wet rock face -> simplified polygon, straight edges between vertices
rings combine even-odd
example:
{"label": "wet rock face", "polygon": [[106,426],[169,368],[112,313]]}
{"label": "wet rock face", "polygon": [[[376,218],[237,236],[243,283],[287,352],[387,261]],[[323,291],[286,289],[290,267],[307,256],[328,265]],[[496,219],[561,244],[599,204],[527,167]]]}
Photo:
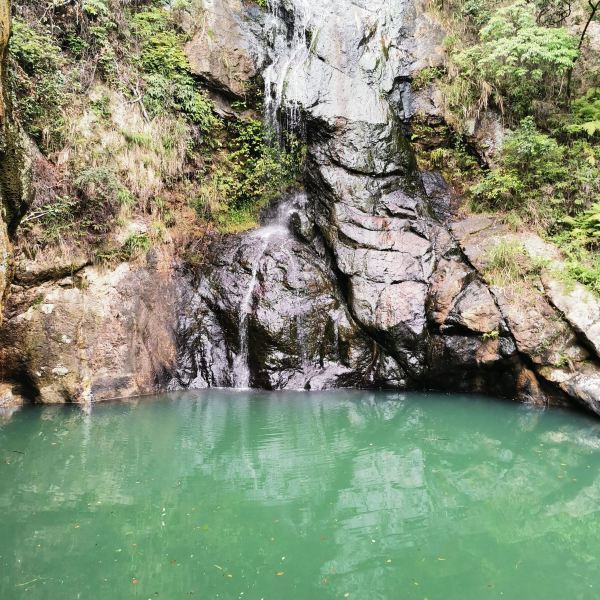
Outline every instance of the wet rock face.
{"label": "wet rock face", "polygon": [[[243,29],[244,12],[234,18],[265,82],[267,116],[276,127],[287,126],[306,133],[308,156],[305,180],[307,195],[298,205],[285,230],[274,230],[272,225],[257,232],[221,241],[191,287],[195,292],[184,302],[193,308],[180,320],[178,366],[172,387],[253,386],[274,389],[380,385],[424,387],[495,393],[543,404],[572,396],[593,408],[594,380],[548,376],[549,359],[541,361],[527,342],[526,324],[484,280],[485,270],[469,252],[461,230],[441,225],[451,218],[449,195],[436,175],[417,173],[407,133],[407,121],[415,107],[407,79],[440,52],[440,32],[413,2],[374,2],[280,0],[271,3],[271,13]],[[593,316],[572,310],[574,323],[588,323]],[[573,338],[572,325],[563,322],[564,333]],[[598,369],[588,360],[583,371]]]}
{"label": "wet rock face", "polygon": [[294,214],[287,214],[284,224],[280,221],[254,232],[217,242],[213,247],[206,267],[192,275],[196,284],[189,287],[194,291],[184,302],[193,308],[179,321],[178,336],[181,343],[175,384],[187,387],[259,387],[267,389],[319,389],[344,387],[395,386],[403,380],[403,371],[375,342],[362,332],[351,316],[335,283],[335,276],[328,265],[312,248],[298,240],[290,230]]}
{"label": "wet rock face", "polygon": [[579,284],[567,285],[555,275],[561,268],[562,259],[556,249],[533,234],[515,234],[505,226],[485,217],[474,217],[454,224],[452,230],[470,263],[481,273],[488,272],[494,248],[501,243],[516,249],[529,264],[552,265],[548,267],[541,266],[540,276],[524,274],[516,281],[502,281],[490,277],[489,289],[495,300],[513,337],[517,350],[525,357],[540,380],[552,386],[555,394],[561,393],[600,415],[600,353],[598,347],[598,317],[600,313],[600,300]]}
{"label": "wet rock face", "polygon": [[[297,8],[303,25],[293,24],[294,33],[288,38],[287,60],[292,63],[287,72],[284,96],[275,99],[281,103],[280,113],[299,108],[306,122],[310,156],[306,183],[312,206],[312,216],[344,290],[349,311],[358,324],[406,371],[408,385],[496,391],[513,395],[520,394],[516,381],[523,365],[494,300],[474,269],[467,266],[449,232],[430,216],[429,198],[416,170],[406,131],[410,92],[405,80],[419,65],[420,56],[413,51],[428,44],[416,41],[419,19],[412,3],[378,3],[360,6],[347,2],[337,2],[313,9],[329,14],[325,21],[313,20],[313,13],[304,6]],[[303,53],[297,39],[311,38],[311,51]],[[278,65],[287,51],[279,48],[273,65]],[[430,49],[435,46],[435,36],[429,37]],[[293,61],[298,55],[303,58],[299,65]]]}
{"label": "wet rock face", "polygon": [[[414,1],[360,0],[272,0],[270,15],[235,0],[205,1],[202,14],[190,14],[186,26],[194,38],[187,49],[193,69],[221,94],[240,97],[257,73],[264,78],[266,112],[275,127],[289,127],[305,134],[308,150],[303,192],[286,198],[265,217],[265,225],[257,231],[215,240],[202,268],[175,262],[172,249],[150,254],[147,264],[126,265],[101,273],[84,261],[52,265],[20,263],[17,267],[6,322],[0,331],[0,403],[17,403],[20,396],[43,402],[84,402],[170,389],[218,387],[259,387],[267,389],[321,389],[347,387],[431,388],[492,393],[541,404],[574,400],[600,414],[600,372],[598,361],[597,301],[578,288],[575,293],[561,289],[549,274],[526,292],[491,284],[487,272],[490,248],[509,233],[483,217],[453,223],[450,196],[439,176],[417,173],[407,131],[413,102],[409,84],[410,74],[423,67],[439,52],[440,33]],[[544,242],[526,235],[520,242],[536,249]],[[3,265],[0,240],[0,287]]]}

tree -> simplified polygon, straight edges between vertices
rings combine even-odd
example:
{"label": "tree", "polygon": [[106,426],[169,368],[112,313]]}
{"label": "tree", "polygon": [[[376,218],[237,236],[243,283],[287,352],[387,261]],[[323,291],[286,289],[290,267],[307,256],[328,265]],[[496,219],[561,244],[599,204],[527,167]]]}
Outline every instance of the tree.
{"label": "tree", "polygon": [[510,106],[511,120],[516,122],[531,113],[532,103],[537,100],[551,101],[560,95],[565,80],[579,54],[577,39],[565,29],[544,27],[537,24],[533,7],[520,0],[510,6],[502,8],[492,15],[488,23],[480,32],[480,43],[456,55],[454,59],[462,76],[470,80],[474,89],[489,90],[501,109],[506,105]]}
{"label": "tree", "polygon": [[[595,18],[600,8],[600,0],[592,1],[594,0],[588,0],[589,14],[579,38],[578,49],[578,56],[580,53],[588,30],[591,23]],[[567,89],[567,98],[570,102],[571,95],[572,79],[574,63],[569,70],[568,74]]]}

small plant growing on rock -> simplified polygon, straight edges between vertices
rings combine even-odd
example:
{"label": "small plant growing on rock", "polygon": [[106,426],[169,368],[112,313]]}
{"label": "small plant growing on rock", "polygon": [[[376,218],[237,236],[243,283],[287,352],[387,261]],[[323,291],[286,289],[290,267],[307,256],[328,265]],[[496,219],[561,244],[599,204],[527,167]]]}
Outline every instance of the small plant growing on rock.
{"label": "small plant growing on rock", "polygon": [[564,353],[560,353],[559,357],[558,358],[555,362],[554,366],[560,369],[564,369],[572,367],[571,366],[571,362],[568,356]]}
{"label": "small plant growing on rock", "polygon": [[151,246],[151,241],[150,236],[146,233],[137,233],[129,236],[123,244],[122,248],[123,254],[126,259],[130,259],[135,258],[147,252]]}
{"label": "small plant growing on rock", "polygon": [[500,335],[499,329],[498,331],[497,329],[492,331],[484,333],[481,338],[485,341],[493,341],[499,339]]}

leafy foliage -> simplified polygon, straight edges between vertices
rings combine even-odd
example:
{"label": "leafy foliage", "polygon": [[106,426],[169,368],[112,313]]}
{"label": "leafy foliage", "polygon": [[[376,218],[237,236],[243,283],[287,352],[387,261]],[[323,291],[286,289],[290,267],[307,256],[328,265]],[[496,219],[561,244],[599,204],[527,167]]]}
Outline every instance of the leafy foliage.
{"label": "leafy foliage", "polygon": [[151,237],[146,233],[138,233],[136,234],[130,234],[125,241],[122,249],[127,259],[130,259],[140,255],[148,251],[151,246]]}
{"label": "leafy foliage", "polygon": [[520,0],[510,6],[501,8],[491,16],[488,22],[481,30],[479,43],[452,55],[452,59],[459,71],[459,75],[468,83],[467,100],[477,99],[480,105],[486,105],[490,96],[497,106],[511,118],[518,120],[528,115],[534,101],[551,101],[560,95],[561,85],[578,56],[577,39],[564,28],[550,28],[537,25],[532,7]]}
{"label": "leafy foliage", "polygon": [[75,213],[77,202],[71,198],[58,196],[53,201],[39,209],[29,212],[22,221],[21,226],[27,230],[38,224],[43,228],[44,237],[47,241],[54,242],[58,241],[64,236],[68,235],[75,225]]}
{"label": "leafy foliage", "polygon": [[114,223],[110,222],[117,216],[121,207],[130,207],[133,203],[133,198],[128,189],[124,187],[116,173],[110,168],[106,166],[88,167],[79,173],[74,182],[76,189],[85,200],[77,205],[76,212],[86,226],[94,231],[102,233],[108,231]]}
{"label": "leafy foliage", "polygon": [[218,120],[212,110],[212,105],[206,96],[199,88],[191,72],[188,60],[183,50],[185,36],[177,31],[169,14],[164,8],[153,8],[134,14],[132,20],[133,31],[139,41],[140,51],[137,62],[142,71],[146,76],[146,87],[143,100],[153,116],[171,110],[183,112],[191,122],[198,126],[206,134],[218,125]]}
{"label": "leafy foliage", "polygon": [[[595,240],[600,189],[599,162],[600,103],[597,50],[585,41],[590,21],[595,18],[599,7],[594,0],[518,0],[508,5],[499,0],[433,0],[448,33],[445,42],[447,61],[444,68],[426,69],[414,79],[416,90],[434,80],[444,96],[444,121],[458,140],[462,137],[479,149],[482,167],[475,163],[468,168],[451,168],[457,161],[452,135],[439,136],[439,130],[421,131],[416,127],[416,146],[421,166],[439,169],[458,191],[466,191],[474,210],[496,211],[514,230],[532,226],[542,235],[558,243],[567,255],[570,276],[597,291],[600,287],[600,254]],[[501,149],[490,152],[477,136],[477,128],[483,124],[482,133],[494,114],[500,115],[503,126],[510,128]]]}
{"label": "leafy foliage", "polygon": [[588,209],[574,217],[565,217],[564,222],[568,228],[571,236],[577,238],[578,242],[591,250],[600,251],[600,201],[597,201]]}
{"label": "leafy foliage", "polygon": [[17,16],[13,21],[9,51],[14,62],[13,75],[15,84],[16,108],[19,119],[27,131],[43,148],[53,149],[60,143],[63,133],[64,118],[62,107],[66,100],[66,92],[67,82],[62,70],[65,60],[57,43],[43,27],[35,28]]}
{"label": "leafy foliage", "polygon": [[297,181],[304,156],[304,147],[293,137],[288,138],[288,149],[284,150],[274,143],[260,120],[251,119],[232,124],[232,138],[229,151],[206,185],[202,189],[196,203],[196,210],[201,214],[212,213],[217,219],[222,229],[229,230],[245,229],[255,224],[258,210]]}
{"label": "leafy foliage", "polygon": [[577,133],[584,132],[587,136],[592,137],[600,132],[600,88],[594,87],[588,90],[582,97],[574,101],[572,108],[572,121],[567,128],[570,133]]}
{"label": "leafy foliage", "polygon": [[490,171],[471,191],[476,207],[495,210],[514,210],[541,218],[547,225],[551,226],[562,219],[563,215],[575,213],[600,194],[600,182],[597,171],[598,150],[585,142],[577,142],[567,146],[559,144],[557,140],[539,130],[530,116],[521,121],[519,128],[506,139],[499,157],[499,167]]}

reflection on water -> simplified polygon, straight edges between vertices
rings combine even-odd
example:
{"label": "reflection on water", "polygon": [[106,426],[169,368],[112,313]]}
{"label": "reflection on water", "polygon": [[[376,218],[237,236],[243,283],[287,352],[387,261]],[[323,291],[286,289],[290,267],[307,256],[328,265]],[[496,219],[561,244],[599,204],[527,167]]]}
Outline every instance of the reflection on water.
{"label": "reflection on water", "polygon": [[442,395],[341,392],[325,394],[282,394],[203,392],[124,404],[98,405],[89,413],[62,407],[33,408],[17,413],[0,431],[0,598],[266,598],[430,598],[600,598],[597,558],[600,548],[600,425],[584,416],[558,411],[543,412],[480,398]]}

